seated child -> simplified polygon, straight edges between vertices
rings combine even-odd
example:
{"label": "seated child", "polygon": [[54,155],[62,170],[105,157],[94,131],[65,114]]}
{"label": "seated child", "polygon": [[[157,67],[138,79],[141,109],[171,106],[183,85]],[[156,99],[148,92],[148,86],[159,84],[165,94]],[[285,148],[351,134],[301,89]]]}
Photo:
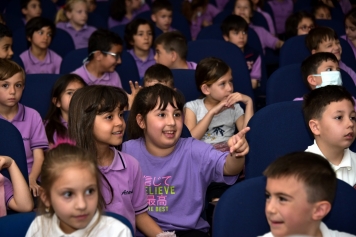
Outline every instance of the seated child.
{"label": "seated child", "polygon": [[12,182],[0,173],[0,217],[6,216],[8,209],[19,212],[28,212],[32,211],[34,205],[32,197],[25,180],[22,174],[14,160],[10,157],[0,155],[0,170],[7,169],[10,175]]}
{"label": "seated child", "polygon": [[346,40],[350,45],[353,50],[356,59],[356,8],[355,8],[349,12],[345,17],[345,29],[346,35],[340,37]]}
{"label": "seated child", "polygon": [[312,14],[314,15],[315,19],[327,20],[331,20],[332,19],[330,9],[328,6],[321,1],[319,1],[314,7],[313,5]]}
{"label": "seated child", "polygon": [[67,143],[74,144],[74,142],[69,139],[67,128],[68,130],[68,119],[69,105],[72,97],[75,91],[87,85],[81,77],[75,74],[67,74],[58,78],[54,85],[52,89],[51,102],[47,115],[45,119],[45,127],[46,133],[49,143],[50,148],[55,147],[62,143]]}
{"label": "seated child", "polygon": [[31,108],[25,106],[19,103],[21,98],[25,83],[25,71],[17,64],[10,60],[4,59],[0,59],[0,118],[9,121],[18,129],[22,136],[26,155],[30,189],[34,196],[38,196],[40,186],[36,182],[39,176],[41,167],[44,157],[44,152],[42,151],[48,149],[48,142],[42,120],[38,112]]}
{"label": "seated child", "polygon": [[274,22],[270,14],[262,9],[264,9],[265,0],[254,0],[252,1],[253,5],[253,10],[257,12],[261,13],[267,22],[269,30],[269,31],[272,35],[276,35],[275,27]]}
{"label": "seated child", "polygon": [[53,51],[48,48],[55,34],[55,26],[52,21],[46,18],[40,17],[35,17],[30,20],[26,25],[26,36],[31,45],[29,49],[20,54],[20,57],[23,63],[26,74],[59,74],[62,58],[57,54]]}
{"label": "seated child", "polygon": [[184,36],[180,32],[175,31],[169,32],[164,33],[157,37],[154,43],[155,47],[155,54],[154,58],[157,63],[164,65],[171,69],[196,69],[197,64],[194,62],[190,62],[186,61],[188,50],[187,42]]}
{"label": "seated child", "polygon": [[314,28],[316,24],[315,21],[314,16],[308,12],[304,11],[300,11],[295,13],[294,13],[287,18],[285,25],[285,38],[286,40],[292,37],[299,35],[304,35],[308,34],[310,30]]}
{"label": "seated child", "polygon": [[21,0],[21,11],[24,17],[23,19],[24,25],[26,25],[28,21],[35,17],[37,17],[41,16],[42,12],[41,4],[40,0]]}
{"label": "seated child", "polygon": [[143,87],[144,87],[152,86],[158,83],[161,84],[165,85],[173,89],[174,89],[174,81],[172,71],[167,67],[161,64],[157,64],[150,66],[146,71],[143,80]]}
{"label": "seated child", "polygon": [[0,58],[7,59],[11,59],[14,53],[13,54],[12,47],[13,41],[12,37],[12,33],[10,29],[5,25],[0,23]]}
{"label": "seated child", "polygon": [[171,27],[172,20],[173,8],[171,2],[168,0],[157,0],[152,3],[151,10],[152,13],[151,18],[154,23],[155,23],[156,27],[160,29],[163,33],[172,31],[176,30]]}
{"label": "seated child", "polygon": [[56,27],[65,31],[70,34],[73,40],[76,49],[88,47],[88,42],[90,35],[97,29],[94,27],[86,25],[88,18],[88,5],[85,0],[68,0],[64,6],[57,12],[55,23],[56,23]]}
{"label": "seated child", "polygon": [[259,53],[255,50],[247,45],[248,35],[248,25],[246,21],[241,16],[235,15],[230,15],[224,20],[221,26],[221,30],[223,34],[224,41],[230,42],[234,44],[241,49],[245,57],[248,69],[249,70],[253,89],[257,88],[258,84],[261,79],[261,73],[262,75],[261,66],[261,57]]}
{"label": "seated child", "polygon": [[151,48],[152,46],[154,31],[154,27],[149,21],[144,19],[139,18],[135,19],[126,25],[125,30],[125,36],[126,46],[129,52],[133,57],[136,63],[138,70],[140,78],[143,78],[145,72],[151,65],[155,64],[154,55],[154,50]]}
{"label": "seated child", "polygon": [[337,181],[335,174],[327,161],[318,155],[307,152],[295,152],[276,159],[273,163],[269,165],[263,174],[267,177],[266,192],[266,200],[265,213],[271,232],[265,234],[263,237],[309,236],[338,237],[351,237],[355,235],[331,230],[321,221],[331,210],[336,191]]}
{"label": "seated child", "polygon": [[354,109],[355,103],[351,95],[344,87],[331,85],[311,91],[309,94],[304,96],[303,107],[304,118],[310,130],[314,136],[314,144],[308,147],[306,151],[318,154],[326,158],[330,163],[335,172],[337,177],[356,188],[356,154],[349,149],[350,146],[355,139],[355,118],[356,114]]}
{"label": "seated child", "polygon": [[88,53],[88,57],[84,61],[84,65],[80,67],[73,72],[72,73],[79,75],[89,85],[108,85],[122,88],[121,80],[118,74],[115,70],[116,66],[121,63],[121,59],[120,55],[123,49],[123,42],[119,35],[115,33],[108,30],[100,29],[92,34],[89,39]]}
{"label": "seated child", "polygon": [[324,27],[320,26],[311,30],[305,39],[306,45],[310,52],[313,54],[320,52],[330,52],[334,54],[338,60],[340,69],[341,69],[347,72],[353,80],[356,86],[356,73],[349,67],[341,61],[342,49],[337,35],[335,31],[328,27]]}

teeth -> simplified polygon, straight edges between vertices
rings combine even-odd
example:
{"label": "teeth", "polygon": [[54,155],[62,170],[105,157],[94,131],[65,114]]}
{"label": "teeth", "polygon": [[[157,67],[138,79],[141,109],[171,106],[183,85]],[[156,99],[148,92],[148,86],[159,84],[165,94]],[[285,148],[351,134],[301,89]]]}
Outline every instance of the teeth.
{"label": "teeth", "polygon": [[165,133],[171,134],[175,133],[172,131],[166,131]]}
{"label": "teeth", "polygon": [[123,132],[114,132],[111,134],[121,134]]}

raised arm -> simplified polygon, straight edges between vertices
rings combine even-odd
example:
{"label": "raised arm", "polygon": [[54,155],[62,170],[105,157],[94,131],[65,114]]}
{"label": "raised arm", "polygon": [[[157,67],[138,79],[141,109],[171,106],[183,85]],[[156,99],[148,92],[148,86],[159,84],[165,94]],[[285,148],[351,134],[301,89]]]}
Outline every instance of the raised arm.
{"label": "raised arm", "polygon": [[30,189],[32,192],[34,197],[37,197],[39,194],[39,190],[40,186],[38,185],[36,181],[40,174],[42,164],[44,160],[44,154],[43,149],[39,149],[41,148],[37,149],[34,149],[33,152],[34,161],[33,164],[32,169],[29,175],[29,181]]}

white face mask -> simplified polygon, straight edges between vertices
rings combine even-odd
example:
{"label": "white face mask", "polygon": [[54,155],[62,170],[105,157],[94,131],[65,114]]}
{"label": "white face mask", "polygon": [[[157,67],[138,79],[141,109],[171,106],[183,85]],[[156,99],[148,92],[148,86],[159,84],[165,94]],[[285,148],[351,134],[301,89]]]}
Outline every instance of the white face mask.
{"label": "white face mask", "polygon": [[330,85],[337,85],[341,86],[342,85],[342,81],[340,71],[324,71],[326,72],[321,72],[321,74],[313,74],[313,76],[321,76],[322,80],[322,82],[321,84],[316,86],[316,88],[319,88],[324,87]]}

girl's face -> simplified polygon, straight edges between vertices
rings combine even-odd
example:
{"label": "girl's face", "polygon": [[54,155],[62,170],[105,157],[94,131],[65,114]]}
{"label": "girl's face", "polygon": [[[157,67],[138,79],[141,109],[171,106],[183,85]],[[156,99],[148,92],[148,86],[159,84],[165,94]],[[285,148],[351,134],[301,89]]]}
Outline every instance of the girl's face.
{"label": "girl's face", "polygon": [[46,27],[43,27],[39,30],[34,32],[32,36],[32,38],[28,38],[29,42],[30,41],[33,48],[37,47],[36,48],[44,50],[48,48],[51,42],[52,38],[52,31],[50,27],[48,26],[44,26]]}
{"label": "girl's face", "polygon": [[35,17],[37,17],[41,16],[42,12],[41,4],[39,0],[31,0],[27,5],[27,7],[22,9],[22,12],[25,16],[26,20],[29,20]]}
{"label": "girl's face", "polygon": [[309,18],[301,18],[303,19],[299,22],[297,30],[297,35],[304,35],[309,33],[309,31],[315,27],[313,21]]}
{"label": "girl's face", "polygon": [[77,81],[71,81],[66,88],[61,94],[59,99],[57,101],[57,98],[54,98],[54,102],[57,107],[60,108],[62,115],[64,114],[68,115],[69,107],[70,102],[73,95],[75,91],[83,87],[84,86],[81,82]]}
{"label": "girl's face", "polygon": [[315,19],[324,19],[331,20],[331,16],[330,12],[328,8],[322,7],[323,8],[319,8],[317,11],[316,9],[315,15]]}
{"label": "girl's face", "polygon": [[102,146],[106,147],[107,146],[117,146],[122,144],[124,132],[126,127],[125,121],[123,115],[123,111],[121,111],[118,105],[114,111],[96,115],[94,122],[93,133],[95,141],[96,141],[97,147]]}
{"label": "girl's face", "polygon": [[134,36],[133,34],[133,44],[134,48],[143,51],[149,51],[151,47],[153,38],[152,31],[149,25],[147,24],[143,24],[145,25],[139,25],[137,32]]}
{"label": "girl's face", "polygon": [[345,23],[345,27],[347,38],[352,41],[356,39],[356,26],[354,24],[353,25],[349,19],[346,19]]}
{"label": "girl's face", "polygon": [[41,194],[41,199],[47,207],[52,207],[57,216],[60,221],[59,226],[64,233],[69,234],[79,229],[82,229],[86,227],[92,219],[97,210],[98,204],[98,197],[99,193],[98,186],[95,174],[91,167],[80,165],[75,165],[73,166],[69,166],[63,170],[52,186],[49,193],[49,197],[47,197],[45,193]]}
{"label": "girl's face", "polygon": [[67,17],[72,24],[78,26],[82,27],[83,26],[86,24],[88,17],[88,6],[86,2],[77,2],[73,4],[73,6],[72,11],[67,12]]}
{"label": "girl's face", "polygon": [[225,75],[220,78],[210,86],[207,87],[208,92],[207,96],[219,102],[227,98],[233,91],[234,90],[233,85],[233,81],[231,71],[230,69]]}
{"label": "girl's face", "polygon": [[249,23],[250,23],[250,19],[252,16],[252,8],[251,10],[250,5],[248,1],[249,0],[237,0],[235,4],[234,10],[234,14],[242,17]]}
{"label": "girl's face", "polygon": [[164,154],[170,154],[174,149],[177,142],[180,137],[182,131],[183,125],[182,112],[178,108],[174,108],[172,105],[168,104],[165,110],[159,109],[160,100],[158,100],[156,107],[147,114],[145,119],[139,114],[136,116],[138,124],[145,132],[145,141],[147,150],[154,156],[166,156]]}

